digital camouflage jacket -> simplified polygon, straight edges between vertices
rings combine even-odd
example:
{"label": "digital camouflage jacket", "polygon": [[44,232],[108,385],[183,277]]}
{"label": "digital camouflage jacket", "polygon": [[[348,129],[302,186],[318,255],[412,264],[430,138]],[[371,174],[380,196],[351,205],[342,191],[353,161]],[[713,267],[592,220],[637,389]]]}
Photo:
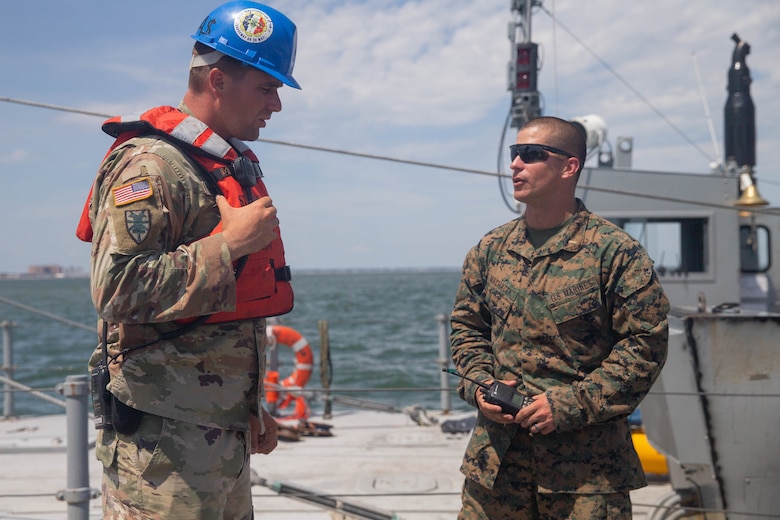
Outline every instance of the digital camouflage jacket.
{"label": "digital camouflage jacket", "polygon": [[[550,403],[556,428],[552,434],[531,436],[518,425],[498,425],[480,414],[460,469],[469,478],[491,489],[501,468],[501,462],[513,439],[526,453],[531,469],[525,481],[537,484],[539,492],[605,493],[635,489],[647,483],[631,439],[627,417],[638,405],[656,379],[666,359],[669,304],[656,277],[652,262],[643,247],[620,228],[592,213],[578,199],[578,208],[570,222],[537,250],[527,239],[524,216],[488,232],[467,255],[451,319],[452,360],[460,373],[479,381],[516,380],[519,391],[532,395],[545,392]],[[458,389],[461,397],[474,407],[477,386],[462,379]]]}

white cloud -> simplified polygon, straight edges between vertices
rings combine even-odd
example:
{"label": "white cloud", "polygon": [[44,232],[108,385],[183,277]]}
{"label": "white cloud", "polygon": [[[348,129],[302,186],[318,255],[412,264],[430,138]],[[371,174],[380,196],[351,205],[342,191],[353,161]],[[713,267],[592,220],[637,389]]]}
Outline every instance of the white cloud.
{"label": "white cloud", "polygon": [[379,123],[401,127],[424,125],[444,126],[463,123],[479,118],[495,101],[479,95],[487,89],[503,86],[506,63],[506,41],[500,39],[487,45],[484,35],[506,28],[498,9],[468,6],[474,2],[446,2],[436,1],[410,2],[397,8],[379,9],[372,3],[347,4],[327,12],[313,4],[303,11],[299,24],[301,35],[297,74],[304,85],[308,107],[337,111],[349,117],[370,118]]}
{"label": "white cloud", "polygon": [[16,163],[24,161],[30,154],[30,150],[17,148],[12,150],[8,153],[0,156],[0,162],[5,163]]}

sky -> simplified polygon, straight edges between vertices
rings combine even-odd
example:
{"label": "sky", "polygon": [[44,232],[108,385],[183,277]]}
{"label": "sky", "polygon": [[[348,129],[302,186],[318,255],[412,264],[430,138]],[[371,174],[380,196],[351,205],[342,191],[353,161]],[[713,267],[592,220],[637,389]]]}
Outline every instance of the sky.
{"label": "sky", "polygon": [[[509,173],[507,153],[498,154],[514,139],[515,130],[504,126],[510,104],[506,66],[511,56],[507,29],[512,19],[509,0],[278,0],[269,4],[287,14],[298,26],[298,54],[294,75],[303,89],[281,89],[282,107],[251,147],[260,157],[266,184],[278,211],[288,262],[293,269],[458,268],[469,248],[487,231],[517,216],[504,200],[495,172]],[[544,114],[566,118],[594,114],[604,118],[612,146],[620,135],[634,138],[633,169],[709,173],[710,162],[723,160],[723,108],[735,32],[752,46],[747,61],[753,80],[751,91],[756,108],[758,186],[763,197],[780,206],[780,169],[772,153],[780,148],[780,11],[776,0],[597,0],[546,0],[534,10],[530,39],[540,45],[541,67],[539,82]],[[204,17],[219,4],[211,1],[134,0],[132,6],[97,0],[40,0],[33,5],[2,0],[6,48],[0,56],[0,97],[115,115],[135,114],[157,105],[177,105],[184,94],[193,34]],[[112,140],[99,129],[103,119],[0,101],[0,273],[25,273],[30,265],[53,264],[88,271],[90,246],[75,239],[74,230],[98,165]],[[483,171],[479,174],[356,157],[270,143],[264,139]]]}

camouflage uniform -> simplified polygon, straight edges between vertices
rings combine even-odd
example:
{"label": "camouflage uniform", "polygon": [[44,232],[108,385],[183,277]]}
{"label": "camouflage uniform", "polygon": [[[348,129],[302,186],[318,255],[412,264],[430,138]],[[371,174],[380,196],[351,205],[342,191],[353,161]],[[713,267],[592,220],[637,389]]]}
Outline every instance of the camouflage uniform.
{"label": "camouflage uniform", "polygon": [[[250,413],[260,414],[265,356],[265,319],[201,325],[188,333],[132,352],[110,365],[111,379],[109,390],[118,400],[144,413],[139,431],[129,436],[103,429],[98,436],[96,455],[104,465],[104,490],[117,499],[140,508],[150,506],[148,494],[141,500],[140,489],[173,489],[157,471],[154,484],[146,477],[166,458],[169,477],[174,478],[187,466],[186,453],[196,453],[209,463],[193,468],[204,485],[196,501],[177,492],[156,493],[160,512],[171,507],[183,518],[222,518],[216,512],[228,502],[242,503],[215,490],[241,488],[247,515],[251,515],[248,464]],[[199,174],[199,166],[170,143],[157,136],[131,138],[108,154],[100,168],[90,203],[90,219],[94,230],[91,281],[92,298],[101,320],[110,322],[108,345],[110,354],[153,340],[182,326],[177,320],[235,309],[236,285],[230,253],[222,234],[208,236],[220,219],[213,196]],[[151,187],[129,195],[131,203],[121,204],[118,193],[127,193],[128,186]],[[90,369],[100,360],[101,350],[97,348],[90,359]],[[147,452],[149,465],[137,463],[141,452]],[[120,476],[128,468],[136,470],[134,475]],[[190,436],[174,435],[174,431],[187,431]],[[189,485],[187,474],[179,479]],[[174,518],[168,514],[160,513],[160,518]],[[216,450],[206,456],[203,449]]]}
{"label": "camouflage uniform", "polygon": [[[669,305],[654,272],[652,262],[640,244],[619,228],[591,212],[580,202],[571,220],[538,250],[528,241],[524,216],[490,231],[467,255],[451,319],[453,361],[459,372],[476,380],[516,380],[519,391],[532,395],[544,392],[550,403],[556,430],[548,435],[532,435],[516,424],[506,425],[491,422],[480,413],[460,470],[467,476],[467,487],[481,487],[487,499],[493,489],[508,493],[530,486],[535,495],[570,494],[577,496],[621,494],[628,501],[628,491],[647,484],[631,439],[627,418],[650,389],[666,359]],[[506,518],[539,518],[538,510],[521,500],[506,512]],[[458,387],[460,397],[475,407],[477,385],[463,380]],[[465,506],[470,492],[464,490],[464,518],[486,518]],[[583,518],[558,512],[557,518]]]}

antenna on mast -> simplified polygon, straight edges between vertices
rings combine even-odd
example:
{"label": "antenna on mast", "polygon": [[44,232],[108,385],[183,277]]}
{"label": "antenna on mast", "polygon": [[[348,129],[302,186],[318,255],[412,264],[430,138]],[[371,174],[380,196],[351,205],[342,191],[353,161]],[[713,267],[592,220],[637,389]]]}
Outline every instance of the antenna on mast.
{"label": "antenna on mast", "polygon": [[512,59],[509,64],[509,84],[508,89],[512,92],[511,127],[519,129],[528,120],[541,116],[541,110],[540,95],[537,88],[538,64],[538,44],[531,42],[531,8],[542,4],[540,0],[512,0],[512,11],[514,19],[509,26],[509,38],[511,42]]}
{"label": "antenna on mast", "polygon": [[522,205],[508,194],[503,182],[501,173],[505,167],[503,160],[504,143],[508,127],[519,129],[528,121],[542,115],[540,97],[537,87],[538,66],[538,45],[531,42],[531,11],[534,6],[541,6],[542,0],[511,0],[510,5],[512,19],[508,27],[508,37],[511,43],[511,55],[508,67],[508,89],[512,95],[512,103],[506,118],[499,143],[499,148],[497,160],[498,182],[503,201],[510,211],[520,214]]}
{"label": "antenna on mast", "polygon": [[[719,147],[705,91],[704,90],[702,81],[695,52],[692,52],[692,58],[701,97],[704,109],[705,115],[713,145],[714,154],[716,158],[722,157]],[[714,173],[723,173],[723,162],[715,161],[709,166]]]}

